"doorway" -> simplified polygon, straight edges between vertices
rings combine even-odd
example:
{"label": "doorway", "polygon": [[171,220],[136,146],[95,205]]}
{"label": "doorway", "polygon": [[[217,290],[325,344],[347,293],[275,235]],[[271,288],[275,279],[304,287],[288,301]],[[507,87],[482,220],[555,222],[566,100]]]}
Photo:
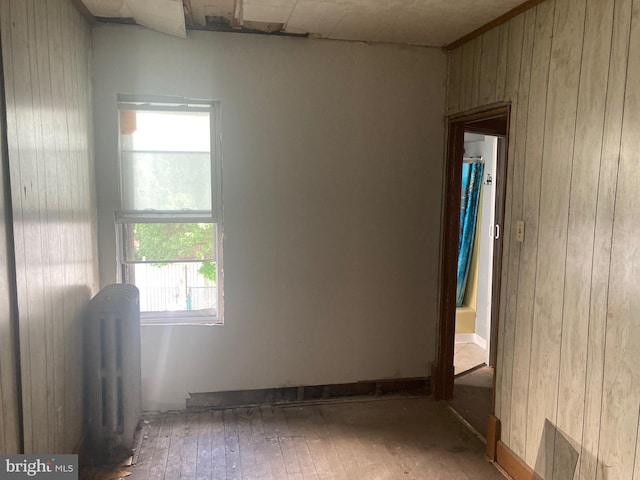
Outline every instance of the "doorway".
{"label": "doorway", "polygon": [[[508,132],[510,107],[505,105],[471,114],[449,119],[447,148],[441,277],[439,348],[438,361],[433,376],[436,399],[452,400],[454,396],[455,377],[454,362],[456,331],[456,313],[458,274],[459,236],[461,228],[461,195],[464,162],[481,162],[477,157],[485,157],[481,161],[486,162],[489,155],[470,151],[465,154],[465,138],[488,144],[495,153],[495,165],[483,172],[480,183],[490,184],[494,196],[491,207],[486,207],[488,199],[480,199],[477,204],[489,210],[481,213],[485,216],[485,228],[478,227],[476,271],[480,272],[479,265],[483,264],[481,275],[486,282],[483,286],[481,312],[482,318],[477,322],[477,308],[479,303],[476,295],[475,303],[473,334],[465,338],[487,343],[483,358],[488,370],[481,372],[482,379],[473,379],[472,383],[477,381],[490,383],[486,412],[481,412],[481,425],[485,426],[488,416],[494,412],[495,383],[495,366],[497,355],[497,341],[502,249],[502,238],[506,184]],[[484,249],[479,246],[483,236],[491,236],[490,247],[485,244]],[[486,338],[481,338],[481,333],[485,334]],[[464,395],[464,388],[459,391]]]}
{"label": "doorway", "polygon": [[482,134],[464,131],[464,155],[462,163],[461,201],[459,243],[457,266],[454,365],[454,371],[456,378],[481,366],[494,366],[489,354],[491,341],[490,329],[491,321],[491,309],[493,242],[500,237],[500,227],[495,222],[495,192],[498,185],[496,178],[499,136]]}

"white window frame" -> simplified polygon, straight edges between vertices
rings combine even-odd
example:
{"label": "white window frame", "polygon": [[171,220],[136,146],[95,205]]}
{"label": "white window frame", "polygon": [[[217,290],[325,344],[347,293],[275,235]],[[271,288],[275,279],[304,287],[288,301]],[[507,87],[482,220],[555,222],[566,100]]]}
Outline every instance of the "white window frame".
{"label": "white window frame", "polygon": [[[221,138],[220,133],[220,101],[198,100],[179,97],[124,95],[119,94],[117,99],[118,103],[118,112],[122,109],[144,111],[209,112],[210,126],[211,182],[211,210],[164,211],[160,210],[124,210],[124,184],[120,140],[120,128],[118,128],[118,155],[119,209],[115,211],[117,270],[118,279],[122,283],[127,283],[127,267],[141,262],[125,261],[124,246],[125,225],[135,223],[213,223],[215,232],[214,245],[216,269],[217,304],[216,315],[197,310],[150,312],[141,312],[141,324],[158,325],[222,325],[224,320],[223,215]],[[121,116],[118,114],[118,124]]]}

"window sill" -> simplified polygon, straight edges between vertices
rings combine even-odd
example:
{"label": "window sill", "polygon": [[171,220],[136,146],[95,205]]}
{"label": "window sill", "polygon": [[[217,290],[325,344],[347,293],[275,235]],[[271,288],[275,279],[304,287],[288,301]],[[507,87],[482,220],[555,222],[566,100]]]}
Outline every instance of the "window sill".
{"label": "window sill", "polygon": [[196,326],[220,326],[224,324],[223,319],[213,316],[209,313],[193,311],[194,312],[178,311],[174,312],[140,312],[140,322],[141,326],[181,326],[185,325]]}

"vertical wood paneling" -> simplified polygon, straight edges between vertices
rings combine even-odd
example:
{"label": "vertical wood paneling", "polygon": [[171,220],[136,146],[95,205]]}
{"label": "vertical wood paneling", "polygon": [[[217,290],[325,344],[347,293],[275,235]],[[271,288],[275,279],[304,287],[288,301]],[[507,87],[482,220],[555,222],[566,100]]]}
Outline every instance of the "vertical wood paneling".
{"label": "vertical wood paneling", "polygon": [[[47,147],[50,143],[50,137],[54,127],[50,113],[51,87],[46,77],[48,73],[48,47],[46,43],[46,36],[42,36],[41,25],[41,16],[36,13],[36,3],[31,0],[27,2],[27,16],[29,20],[29,45],[31,65],[31,75],[34,80],[33,89],[33,104],[36,138],[37,179],[41,187],[38,193],[38,202],[39,220],[40,224],[48,222],[48,209],[46,164],[51,161],[51,154]],[[47,429],[55,429],[54,375],[53,362],[47,361],[52,357],[53,337],[52,279],[51,260],[51,241],[52,233],[51,229],[43,228],[41,237],[43,294],[43,311],[40,344],[44,346],[42,353],[44,357],[46,366],[45,371],[46,376],[44,385],[47,393]],[[46,451],[55,451],[55,435],[51,435],[43,440],[47,442]]]}
{"label": "vertical wood paneling", "polygon": [[[640,278],[640,208],[637,167],[640,144],[640,68],[640,0],[548,0],[499,27],[492,33],[499,38],[495,100],[512,102],[506,214],[506,222],[525,221],[525,242],[519,245],[509,237],[503,260],[498,361],[496,376],[496,412],[502,423],[502,440],[544,478],[576,478],[585,479],[640,478],[639,438],[640,377],[636,359],[640,349],[639,296],[636,279]],[[483,72],[487,60],[472,42],[458,48],[463,66],[448,81],[459,86],[457,113],[491,102],[481,74],[478,104],[474,104],[475,68],[479,61]],[[577,471],[556,445],[566,440],[579,451]],[[532,41],[528,41],[527,18],[537,15]],[[502,73],[502,56],[506,55],[506,71]]]}
{"label": "vertical wood paneling", "polygon": [[[22,31],[26,33],[26,13],[19,7],[27,7],[4,0],[2,7],[2,43],[5,78],[5,93],[7,104],[7,125],[8,149],[14,220],[14,235],[18,293],[27,291],[29,266],[26,246],[28,241],[23,213],[29,213],[29,205],[20,193],[23,183],[20,170],[28,169],[30,152],[34,150],[28,146],[32,129],[24,125],[24,117],[31,104],[30,78],[28,64],[27,42],[16,30],[16,23],[22,27]],[[30,452],[32,438],[33,412],[31,400],[33,396],[30,375],[31,370],[30,343],[23,339],[28,339],[29,319],[29,303],[23,295],[18,301],[19,314],[26,320],[19,322],[20,337],[23,409],[23,427],[25,434],[25,450]]]}
{"label": "vertical wood paneling", "polygon": [[[16,371],[16,351],[14,325],[14,314],[12,278],[13,268],[11,261],[10,248],[11,240],[8,235],[9,207],[8,202],[4,202],[0,211],[0,296],[3,300],[0,304],[0,452],[7,453],[19,453],[20,449],[19,430],[18,387]],[[5,188],[5,170],[8,166],[8,160],[4,154],[5,150],[4,137],[0,135],[0,197],[6,199],[9,193]],[[5,131],[4,118],[0,115],[0,132]],[[0,94],[0,112],[3,108],[4,96]]]}
{"label": "vertical wood paneling", "polygon": [[[472,108],[472,97],[474,74],[474,68],[475,60],[474,56],[475,50],[475,46],[474,42],[470,42],[461,47],[462,53],[462,65],[460,71],[461,76],[459,98],[459,109],[462,111]],[[450,82],[455,82],[452,78]]]}
{"label": "vertical wood paneling", "polygon": [[521,285],[535,282],[535,269],[538,252],[536,240],[538,220],[540,179],[544,140],[544,120],[545,116],[549,66],[549,55],[553,25],[555,2],[547,2],[537,7],[534,37],[534,44],[529,71],[531,75],[527,116],[523,131],[517,134],[524,136],[524,159],[522,184],[513,186],[521,189],[522,201],[521,218],[512,217],[512,221],[525,220],[525,236],[524,243],[520,245],[520,265],[516,273],[516,292],[513,308],[510,315],[515,324],[516,336],[512,348],[514,352],[514,365],[513,382],[508,386],[513,390],[511,404],[513,420],[510,429],[513,438],[512,444],[518,455],[525,456],[528,413],[528,401],[526,393],[522,391],[522,384],[527,385],[529,380],[532,325],[533,319],[533,291],[521,290]]}
{"label": "vertical wood paneling", "polygon": [[[634,457],[633,480],[636,480],[640,478],[640,462],[637,460],[640,459],[640,418],[639,423],[636,432],[636,447]],[[640,417],[640,411],[639,414]]]}
{"label": "vertical wood paneling", "polygon": [[481,36],[481,52],[479,76],[479,104],[490,104],[495,102],[496,98],[496,86],[497,82],[499,53],[500,29],[494,29]]}
{"label": "vertical wood paneling", "polygon": [[[50,132],[47,138],[47,142],[50,147],[47,151],[48,157],[45,163],[46,195],[48,210],[48,221],[51,225],[48,248],[51,274],[53,278],[64,278],[63,269],[63,254],[60,225],[60,207],[58,187],[58,165],[60,154],[60,150],[57,145],[57,137],[52,134],[54,125],[60,125],[56,112],[59,108],[56,103],[53,72],[58,66],[49,62],[49,48],[54,51],[60,51],[61,47],[58,39],[50,34],[50,23],[54,22],[59,26],[59,15],[50,3],[45,6],[46,15],[40,15],[37,27],[40,48],[38,50],[42,74],[39,79],[45,84],[44,91],[50,95],[42,109],[49,115],[47,128],[43,124],[43,131]],[[51,354],[52,361],[50,363],[53,370],[53,406],[63,404],[64,392],[64,361],[64,353],[54,349]],[[64,345],[63,327],[64,323],[64,305],[56,299],[52,292],[50,305],[52,318],[51,332],[50,337],[53,345]],[[62,444],[64,429],[57,411],[53,410],[54,445],[56,449]]]}
{"label": "vertical wood paneling", "polygon": [[[533,80],[540,80],[532,70],[535,46],[545,45],[539,39],[546,34],[539,27],[538,19],[544,19],[546,13],[540,10],[545,7],[539,7],[528,11],[524,17],[524,33],[523,37],[519,80],[517,89],[518,97],[517,124],[512,137],[514,145],[514,153],[511,159],[511,167],[514,171],[512,184],[513,194],[511,198],[512,208],[509,223],[513,224],[523,218],[524,200],[527,185],[525,179],[526,168],[531,165],[526,160],[530,145],[527,135],[531,112],[537,106],[531,104],[537,92]],[[511,444],[517,446],[522,445],[517,441],[520,430],[513,427],[514,422],[518,425],[522,425],[522,409],[527,405],[520,396],[521,392],[513,389],[512,384],[523,380],[528,372],[523,372],[523,367],[528,368],[528,364],[524,366],[516,348],[521,348],[523,338],[527,339],[527,324],[520,322],[520,317],[516,314],[518,307],[518,288],[521,268],[523,244],[512,240],[508,254],[509,275],[507,295],[508,301],[505,319],[511,326],[512,335],[510,345],[505,347],[510,353],[511,365],[505,368],[505,372],[509,371],[511,375],[503,396],[509,407],[509,417],[510,421],[505,430],[508,432],[505,438],[511,440]]]}
{"label": "vertical wood paneling", "polygon": [[96,268],[93,244],[93,220],[95,207],[90,144],[91,117],[88,88],[90,39],[88,26],[68,0],[2,0],[2,43],[7,103],[7,124],[15,239],[17,287],[21,344],[21,370],[23,391],[25,452],[70,452],[77,446],[82,430],[82,309],[95,289]]}
{"label": "vertical wood paneling", "polygon": [[508,57],[509,35],[510,21],[500,26],[497,46],[498,50],[496,73],[495,90],[494,97],[496,101],[502,101],[505,96],[505,92],[507,76],[507,61]]}
{"label": "vertical wood paneling", "polygon": [[448,75],[449,77],[447,93],[447,107],[448,113],[454,113],[459,110],[461,85],[461,72],[463,60],[462,49],[457,49],[448,56]]}
{"label": "vertical wood paneling", "polygon": [[[523,53],[531,50],[533,46],[533,36],[525,48],[524,43],[525,19],[530,19],[533,14],[533,22],[535,22],[536,9],[532,9],[531,11],[510,20],[508,27],[507,66],[506,80],[504,93],[504,97],[499,97],[500,100],[509,101],[516,101],[518,97],[519,86],[521,79],[521,66]],[[519,134],[519,131],[511,130],[514,135]],[[531,37],[533,34],[533,29],[531,29]]]}
{"label": "vertical wood paneling", "polygon": [[473,57],[472,78],[471,107],[473,108],[477,107],[480,103],[481,68],[482,52],[482,42],[483,36],[475,38],[471,43],[473,44]]}
{"label": "vertical wood paneling", "polygon": [[[52,266],[56,275],[66,282],[65,250],[66,246],[64,236],[64,212],[63,203],[68,194],[64,188],[67,171],[64,167],[66,160],[65,152],[69,150],[66,141],[66,135],[55,135],[53,139],[53,159],[48,172],[48,195],[52,200],[51,209],[53,232],[56,251],[52,252]],[[66,127],[66,106],[64,98],[64,79],[61,62],[50,62],[48,71],[52,90],[52,111],[54,124],[64,131]],[[46,31],[51,51],[58,52],[62,50],[60,29],[61,15],[59,2],[48,1],[46,7],[46,14],[47,26]],[[65,323],[66,313],[71,311],[67,305],[68,301],[63,297],[56,295],[53,302],[54,314],[53,336],[55,345],[65,345]],[[64,365],[65,351],[54,350],[53,354],[54,372],[55,377],[54,396],[56,405],[64,404],[65,390],[65,369]],[[56,445],[63,445],[65,426],[61,417],[56,410]]]}
{"label": "vertical wood paneling", "polygon": [[[600,169],[603,130],[608,77],[608,69],[601,67],[607,65],[610,51],[614,1],[587,1],[585,21],[585,35],[582,56],[571,182],[568,225],[561,353],[558,392],[557,427],[574,440],[583,438],[586,372],[583,367],[587,364],[590,310],[590,297],[592,286],[593,249],[598,191],[598,176],[593,173]],[[557,457],[554,466],[554,478],[571,478],[571,473],[562,469],[567,463]]]}
{"label": "vertical wood paneling", "polygon": [[[506,23],[508,43],[507,47],[506,70],[504,90],[504,98],[499,96],[497,100],[513,100],[510,117],[510,133],[512,140],[508,146],[508,158],[512,159],[515,154],[515,146],[517,142],[515,135],[517,131],[516,125],[518,110],[518,102],[517,95],[520,78],[521,59],[520,55],[522,48],[524,26],[524,16],[519,16]],[[505,381],[511,382],[510,373],[504,375],[504,366],[508,364],[510,368],[512,356],[507,355],[507,362],[505,363],[504,348],[498,348],[497,352],[496,379],[496,384],[500,386],[499,393],[495,397],[495,414],[500,417],[503,409],[503,396],[508,389],[502,388]],[[505,205],[503,247],[504,252],[509,252],[512,233],[511,228],[512,203],[510,200],[513,196],[513,168],[507,168],[506,198]],[[513,331],[512,324],[507,322],[506,310],[508,302],[508,293],[500,295],[499,318],[504,320],[499,322],[499,332],[498,345],[506,345],[505,336]],[[504,292],[509,292],[508,283],[509,264],[505,264],[501,273],[501,284],[505,286]],[[504,403],[506,410],[510,409],[510,400],[506,399]]]}
{"label": "vertical wood paneling", "polygon": [[[66,246],[63,247],[67,253],[64,263],[69,266],[70,274],[78,283],[69,286],[68,296],[74,315],[65,317],[65,355],[65,371],[67,375],[65,381],[65,407],[72,411],[82,410],[82,383],[78,381],[77,375],[82,373],[75,366],[82,363],[80,355],[82,351],[75,346],[83,344],[77,326],[78,319],[76,317],[82,308],[78,286],[83,283],[82,265],[81,226],[82,220],[79,202],[82,187],[78,175],[81,170],[81,164],[78,138],[82,133],[82,126],[77,123],[78,107],[78,68],[76,64],[74,12],[73,6],[66,2],[61,4],[61,15],[62,51],[66,53],[60,58],[63,67],[65,100],[67,116],[67,136],[69,148],[67,156],[68,177],[62,180],[67,183],[68,197],[65,203],[71,228],[65,228]],[[73,439],[81,429],[81,417],[70,416],[65,422],[65,450],[71,450],[75,447]]]}
{"label": "vertical wood paneling", "polygon": [[537,257],[533,325],[545,325],[545,328],[534,328],[531,341],[531,363],[529,389],[538,393],[540,400],[529,403],[526,461],[545,465],[546,475],[550,473],[548,465],[552,460],[548,455],[553,455],[553,449],[543,437],[544,419],[556,422],[560,352],[563,320],[562,314],[566,255],[567,225],[574,139],[580,66],[580,53],[582,46],[584,22],[584,0],[556,1],[544,134],[544,145],[540,195],[540,212],[537,243],[540,251]]}
{"label": "vertical wood paneling", "polygon": [[631,32],[629,44],[629,60],[627,73],[618,178],[615,204],[610,273],[606,338],[600,451],[601,461],[606,467],[608,478],[633,478],[637,438],[638,410],[640,403],[640,377],[637,361],[640,344],[640,323],[637,318],[640,307],[637,282],[640,277],[640,223],[638,215],[640,211],[638,164],[638,155],[640,151],[640,137],[637,132],[640,127],[640,65],[637,60],[640,55],[640,1],[634,0],[631,18]]}
{"label": "vertical wood paneling", "polygon": [[590,302],[589,342],[586,369],[586,398],[579,471],[582,479],[596,479],[600,438],[600,421],[601,415],[607,317],[608,286],[610,270],[612,230],[615,198],[616,194],[622,120],[628,58],[630,22],[631,16],[631,0],[616,0],[613,7],[613,27],[610,58],[608,66],[608,83],[606,97],[606,107],[599,175],[598,193],[594,242],[591,297]]}

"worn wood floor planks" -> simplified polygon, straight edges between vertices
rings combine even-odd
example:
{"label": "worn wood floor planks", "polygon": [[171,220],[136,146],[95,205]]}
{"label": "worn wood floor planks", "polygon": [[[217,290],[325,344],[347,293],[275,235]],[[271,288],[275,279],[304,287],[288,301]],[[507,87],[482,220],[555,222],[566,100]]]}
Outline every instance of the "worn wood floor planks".
{"label": "worn wood floor planks", "polygon": [[304,405],[248,407],[189,413],[167,413],[147,417],[142,430],[143,439],[137,465],[130,468],[132,480],[165,479],[346,479],[434,479],[479,480],[504,478],[484,458],[484,445],[455,418],[446,405],[426,398],[395,398],[371,401],[347,401]]}

